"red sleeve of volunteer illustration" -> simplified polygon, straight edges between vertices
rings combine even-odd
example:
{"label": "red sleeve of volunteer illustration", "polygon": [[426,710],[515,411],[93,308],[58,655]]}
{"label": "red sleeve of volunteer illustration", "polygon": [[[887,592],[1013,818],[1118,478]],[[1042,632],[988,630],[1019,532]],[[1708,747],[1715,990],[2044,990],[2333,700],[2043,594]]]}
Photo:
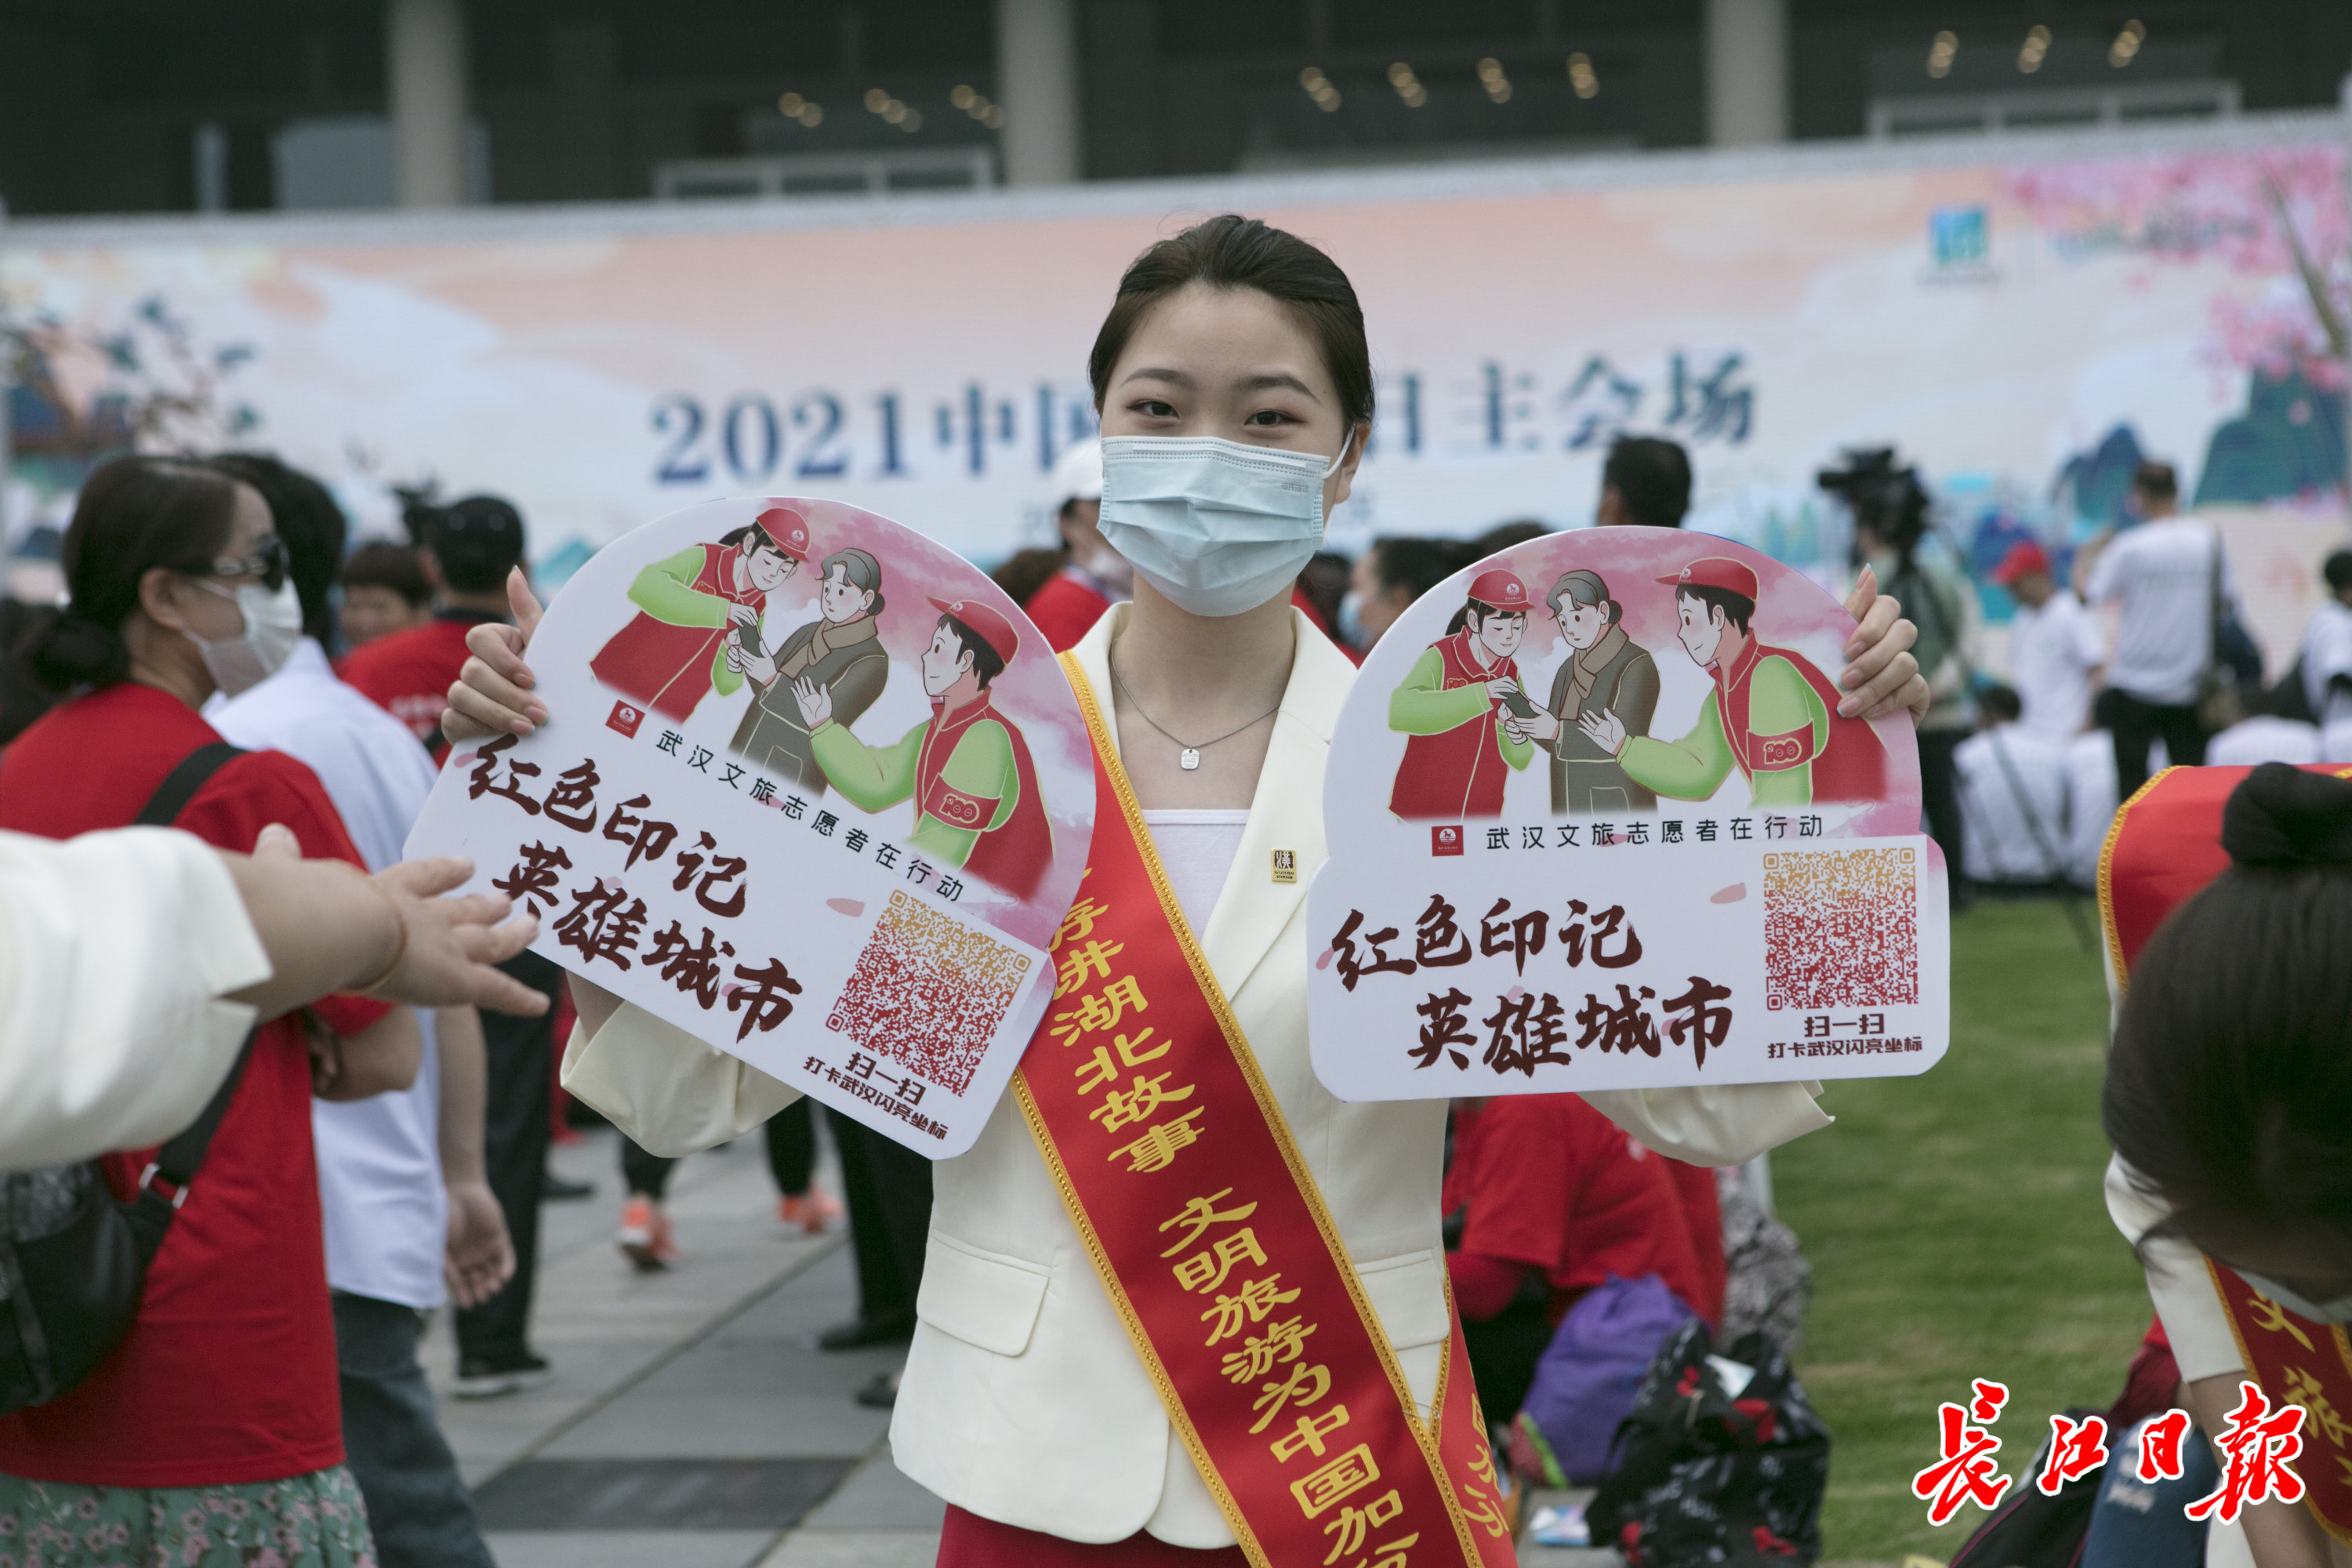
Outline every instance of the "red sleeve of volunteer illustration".
{"label": "red sleeve of volunteer illustration", "polygon": [[1031,896],[1053,859],[1052,830],[1040,796],[1033,760],[1020,729],[997,710],[992,715],[1008,734],[1014,758],[1019,795],[1013,814],[1000,828],[981,834],[964,867],[966,871],[1022,900]]}
{"label": "red sleeve of volunteer illustration", "polygon": [[[1811,764],[1811,798],[1814,803],[1875,800],[1885,793],[1885,747],[1866,720],[1841,716],[1837,706],[1844,693],[1800,653],[1762,646],[1760,655],[1786,659],[1808,682],[1823,702],[1830,716],[1827,736]],[[1750,761],[1757,767],[1778,768],[1793,764],[1771,760],[1766,752],[1780,737],[1756,737]]]}

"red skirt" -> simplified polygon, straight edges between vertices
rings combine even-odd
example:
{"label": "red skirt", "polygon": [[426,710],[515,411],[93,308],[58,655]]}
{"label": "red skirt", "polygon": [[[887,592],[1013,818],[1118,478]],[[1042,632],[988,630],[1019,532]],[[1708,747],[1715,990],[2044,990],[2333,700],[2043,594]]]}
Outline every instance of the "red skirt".
{"label": "red skirt", "polygon": [[937,1568],[1244,1568],[1248,1559],[1238,1545],[1206,1550],[1178,1547],[1141,1532],[1110,1544],[1078,1542],[989,1520],[950,1504],[947,1507]]}

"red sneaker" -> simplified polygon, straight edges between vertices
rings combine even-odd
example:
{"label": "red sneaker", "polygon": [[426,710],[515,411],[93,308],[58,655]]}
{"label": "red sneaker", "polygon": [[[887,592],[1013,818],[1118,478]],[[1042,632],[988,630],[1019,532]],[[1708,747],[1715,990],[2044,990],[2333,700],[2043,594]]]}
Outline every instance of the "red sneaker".
{"label": "red sneaker", "polygon": [[661,1272],[681,1257],[674,1244],[669,1218],[652,1200],[641,1194],[633,1194],[625,1205],[615,1238],[616,1244],[639,1272]]}

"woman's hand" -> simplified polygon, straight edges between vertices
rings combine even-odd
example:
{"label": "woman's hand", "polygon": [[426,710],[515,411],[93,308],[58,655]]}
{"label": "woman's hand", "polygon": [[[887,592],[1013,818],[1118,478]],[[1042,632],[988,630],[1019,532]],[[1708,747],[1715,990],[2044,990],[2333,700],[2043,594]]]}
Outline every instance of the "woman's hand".
{"label": "woman's hand", "polygon": [[1837,707],[1841,716],[1875,719],[1910,709],[1916,721],[1924,719],[1933,698],[1909,649],[1917,639],[1917,626],[1901,616],[1899,602],[1878,594],[1874,570],[1865,565],[1844,607],[1860,624],[1843,649],[1850,662],[1839,679],[1844,694]]}
{"label": "woman's hand", "polygon": [[373,991],[383,999],[423,1006],[478,1005],[521,1016],[537,1016],[549,1009],[546,995],[493,968],[522,951],[538,933],[538,917],[529,911],[508,920],[511,902],[502,894],[480,894],[455,899],[437,896],[465,883],[474,874],[472,862],[457,856],[404,861],[370,879],[398,912],[406,932],[406,945],[390,976]]}
{"label": "woman's hand", "polygon": [[471,655],[451,689],[441,721],[442,732],[453,742],[506,733],[527,736],[549,718],[545,705],[530,693],[536,682],[522,655],[544,612],[518,566],[510,574],[506,587],[515,624],[486,622],[470,628],[466,640]]}
{"label": "woman's hand", "polygon": [[472,877],[472,862],[455,857],[405,861],[371,878],[342,860],[305,861],[294,835],[280,824],[264,827],[251,856],[221,855],[273,971],[269,979],[230,994],[271,1019],[325,995],[364,985],[384,1001],[424,1006],[474,1005],[531,1017],[547,1011],[547,998],[492,967],[521,951],[537,935],[538,917],[529,913],[509,920],[509,900],[495,894],[450,899],[438,896]]}
{"label": "woman's hand", "polygon": [[1583,714],[1579,720],[1579,725],[1583,733],[1612,757],[1620,752],[1626,742],[1627,733],[1623,723],[1612,710],[1604,710],[1601,714]]}
{"label": "woman's hand", "polygon": [[516,1265],[511,1240],[499,1204],[485,1181],[451,1182],[447,1186],[447,1230],[445,1249],[445,1278],[453,1304],[470,1309],[487,1300],[512,1277]]}

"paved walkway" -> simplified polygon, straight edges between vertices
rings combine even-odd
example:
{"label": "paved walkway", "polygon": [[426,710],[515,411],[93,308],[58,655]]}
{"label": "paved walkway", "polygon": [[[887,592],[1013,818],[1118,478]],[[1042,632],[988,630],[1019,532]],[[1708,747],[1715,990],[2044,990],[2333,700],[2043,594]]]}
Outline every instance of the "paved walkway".
{"label": "paved walkway", "polygon": [[[546,1387],[497,1400],[462,1403],[447,1396],[455,1353],[441,1313],[425,1348],[446,1432],[473,1486],[500,1568],[931,1568],[944,1505],[896,1469],[887,1457],[887,1413],[856,1406],[853,1392],[898,1362],[898,1347],[827,1355],[814,1349],[814,1335],[855,1312],[855,1278],[844,1236],[805,1238],[780,1228],[760,1138],[688,1159],[674,1173],[669,1206],[686,1259],[670,1273],[635,1276],[611,1244],[622,1193],[613,1134],[556,1151],[558,1170],[597,1184],[594,1198],[545,1208],[533,1343],[556,1372]],[[1525,1549],[1522,1563],[1561,1568],[1614,1563],[1614,1553]],[[839,1191],[829,1151],[819,1181]]]}

